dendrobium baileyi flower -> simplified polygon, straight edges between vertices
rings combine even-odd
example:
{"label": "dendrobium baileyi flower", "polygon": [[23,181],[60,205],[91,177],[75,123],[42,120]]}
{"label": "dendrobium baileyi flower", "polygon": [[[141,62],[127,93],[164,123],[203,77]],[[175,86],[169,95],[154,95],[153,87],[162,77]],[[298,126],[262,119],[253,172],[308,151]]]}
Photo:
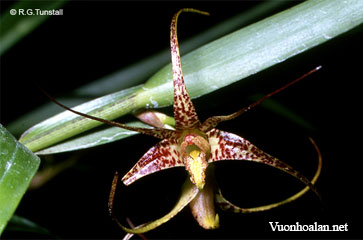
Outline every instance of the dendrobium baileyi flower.
{"label": "dendrobium baileyi flower", "polygon": [[[161,124],[156,120],[147,116],[144,120],[156,128],[151,129],[131,127],[123,124],[94,117],[73,110],[57,102],[61,106],[77,114],[112,125],[150,135],[162,140],[146,152],[130,171],[122,178],[123,184],[128,185],[149,174],[162,170],[174,167],[185,167],[189,174],[189,178],[184,184],[180,199],[172,210],[163,217],[150,223],[144,224],[132,229],[124,226],[114,217],[119,226],[128,233],[139,234],[153,229],[169,220],[189,204],[194,217],[203,228],[210,229],[219,227],[219,216],[215,213],[214,204],[220,205],[222,209],[232,210],[236,212],[250,212],[261,211],[273,208],[294,200],[298,198],[310,189],[318,194],[313,184],[315,183],[320,173],[321,165],[320,153],[314,142],[311,140],[319,155],[319,166],[312,182],[290,166],[261,150],[245,139],[232,133],[226,132],[215,128],[220,122],[233,119],[252,108],[273,95],[302,79],[313,72],[317,71],[320,67],[315,68],[306,74],[262,98],[256,102],[230,115],[209,117],[205,122],[200,121],[186,88],[182,71],[177,35],[177,20],[180,12],[195,12],[209,16],[209,13],[193,9],[182,9],[174,15],[171,24],[170,38],[174,95],[174,109],[175,126],[174,130],[163,128]],[[298,193],[283,201],[269,205],[246,209],[235,206],[224,198],[215,181],[213,163],[223,160],[242,160],[263,163],[282,170],[297,178],[307,186]],[[112,215],[113,201],[119,174],[115,174],[110,195],[109,206]]]}

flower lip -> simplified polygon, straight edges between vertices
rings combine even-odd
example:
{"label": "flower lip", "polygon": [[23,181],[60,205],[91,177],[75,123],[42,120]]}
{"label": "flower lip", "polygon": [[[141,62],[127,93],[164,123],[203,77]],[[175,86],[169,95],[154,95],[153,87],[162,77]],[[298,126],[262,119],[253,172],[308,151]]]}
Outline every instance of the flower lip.
{"label": "flower lip", "polygon": [[205,184],[205,176],[206,176],[205,172],[208,165],[208,164],[205,158],[205,153],[201,151],[194,145],[190,145],[192,146],[188,146],[187,150],[188,154],[186,158],[185,159],[185,166],[190,175],[190,179],[193,183],[195,185],[199,188],[197,189],[203,189],[203,188]]}
{"label": "flower lip", "polygon": [[180,150],[183,162],[186,168],[189,173],[191,182],[196,185],[199,189],[203,189],[205,182],[205,172],[208,165],[207,161],[210,155],[210,151],[211,147],[206,137],[204,137],[205,134],[193,131],[186,131],[186,133],[182,136],[182,140]]}
{"label": "flower lip", "polygon": [[199,224],[199,225],[205,229],[215,229],[219,227],[219,217],[217,213],[216,215],[215,208],[215,200],[214,198],[217,187],[214,174],[214,165],[210,164],[206,171],[206,182],[204,187],[190,203],[190,207],[193,215],[195,219]]}

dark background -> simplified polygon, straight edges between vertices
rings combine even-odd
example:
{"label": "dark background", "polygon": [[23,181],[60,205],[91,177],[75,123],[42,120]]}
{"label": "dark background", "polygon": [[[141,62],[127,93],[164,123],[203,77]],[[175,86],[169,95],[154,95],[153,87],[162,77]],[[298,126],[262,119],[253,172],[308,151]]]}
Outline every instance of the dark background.
{"label": "dark background", "polygon": [[[311,135],[320,147],[324,161],[323,170],[317,186],[323,197],[322,205],[312,192],[293,203],[267,212],[251,214],[235,214],[219,211],[221,228],[213,231],[205,231],[195,222],[188,208],[164,225],[146,234],[148,238],[362,238],[361,203],[361,139],[359,113],[362,108],[360,103],[361,57],[361,26],[315,48],[248,78],[249,88],[239,82],[193,101],[202,120],[213,115],[230,113],[250,103],[249,96],[258,93],[267,93],[296,78],[318,65],[323,65],[322,70],[273,98],[295,111],[314,126],[316,130],[307,130],[274,113],[259,106],[235,120],[221,124],[218,128],[243,136],[265,151],[290,164],[310,178],[315,174],[317,156],[307,138]],[[63,96],[76,88],[138,61],[159,51],[169,47],[169,26],[172,15],[182,7],[193,7],[211,12],[211,18],[184,16],[179,25],[179,41],[186,39],[230,17],[255,6],[256,2],[244,2],[135,2],[71,2],[64,6],[64,15],[52,17],[1,57],[1,122],[4,126],[27,112],[48,101],[34,84],[34,80],[56,97]],[[33,221],[50,230],[54,235],[63,238],[121,238],[124,234],[110,218],[107,211],[107,199],[114,171],[125,174],[149,147],[158,141],[152,137],[139,135],[118,142],[76,153],[81,156],[76,165],[58,176],[39,189],[28,192],[24,197],[16,213]],[[222,162],[217,165],[216,175],[218,183],[226,197],[237,205],[251,207],[280,200],[293,194],[304,186],[283,172],[259,164],[240,162]],[[117,215],[123,220],[129,216],[136,225],[160,217],[171,209],[178,197],[181,186],[186,176],[185,169],[176,168],[148,176],[127,188],[120,184],[115,202]],[[302,224],[348,224],[348,232],[272,232],[268,221],[277,221],[283,224],[294,224],[298,221]],[[36,234],[5,232],[3,237],[50,237]],[[62,161],[74,153],[54,155],[54,161]],[[2,12],[9,6],[10,2],[2,2]],[[288,2],[286,8],[299,2]]]}

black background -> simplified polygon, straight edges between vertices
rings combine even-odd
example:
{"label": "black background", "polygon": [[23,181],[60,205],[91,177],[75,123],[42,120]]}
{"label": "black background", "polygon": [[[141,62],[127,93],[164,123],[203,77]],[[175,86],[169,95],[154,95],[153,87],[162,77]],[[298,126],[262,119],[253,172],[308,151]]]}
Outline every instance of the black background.
{"label": "black background", "polygon": [[[273,98],[292,109],[316,127],[316,131],[308,131],[261,107],[257,107],[235,120],[221,124],[219,128],[245,137],[265,151],[290,164],[311,178],[316,168],[316,155],[308,140],[308,136],[312,136],[320,147],[324,160],[323,172],[317,186],[323,197],[323,206],[311,192],[294,203],[267,212],[241,215],[219,211],[221,227],[217,230],[207,231],[200,228],[187,209],[162,226],[145,235],[149,238],[362,238],[361,203],[361,139],[359,113],[362,108],[360,99],[361,36],[362,31],[360,27],[295,57],[250,77],[249,88],[237,83],[195,100],[195,105],[201,120],[213,115],[230,113],[250,103],[248,96],[258,93],[268,93],[319,65],[323,66],[322,70]],[[169,26],[172,15],[180,8],[191,7],[211,12],[212,16],[208,18],[184,16],[179,26],[179,41],[186,39],[211,26],[256,5],[256,2],[133,2],[71,2],[63,7],[65,15],[52,17],[1,57],[1,123],[5,125],[47,101],[31,80],[36,81],[55,96],[61,96],[76,88],[138,61],[169,46]],[[110,218],[107,211],[107,200],[113,174],[116,169],[122,174],[126,173],[148,148],[158,141],[150,137],[138,135],[128,139],[78,153],[82,156],[74,167],[64,172],[39,189],[28,192],[24,197],[16,213],[29,219],[50,230],[53,234],[62,238],[121,238],[124,234]],[[257,164],[240,162],[222,162],[217,165],[217,181],[225,196],[237,205],[250,207],[281,200],[303,187],[298,181],[277,170]],[[129,216],[136,225],[160,217],[173,207],[187,173],[180,167],[148,176],[127,188],[119,185],[116,203],[116,211],[122,221]],[[302,224],[348,224],[348,232],[272,232],[268,221],[277,221],[283,224],[294,224],[298,221]],[[5,232],[4,237],[45,237],[36,235]],[[55,155],[56,162],[70,157],[72,153]],[[2,4],[2,12],[10,3],[6,2]],[[298,3],[290,1],[285,8]]]}

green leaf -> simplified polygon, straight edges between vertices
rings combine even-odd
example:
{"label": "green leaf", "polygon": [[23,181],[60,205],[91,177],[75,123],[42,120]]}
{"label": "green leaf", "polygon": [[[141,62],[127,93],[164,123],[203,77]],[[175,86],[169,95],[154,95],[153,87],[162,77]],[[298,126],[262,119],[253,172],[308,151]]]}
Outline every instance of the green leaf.
{"label": "green leaf", "polygon": [[[48,148],[46,148],[40,151],[36,152],[37,155],[52,154],[83,149],[89,148],[97,146],[119,140],[138,134],[138,132],[136,132],[116,127],[108,127],[100,129],[97,128],[96,130],[67,141],[60,143]],[[126,123],[131,126],[148,128],[150,126],[142,123],[138,121],[133,121],[133,122]]]}
{"label": "green leaf", "polygon": [[[36,152],[37,155],[53,154],[90,148],[109,143],[139,134],[138,132],[128,130],[117,127],[110,126],[106,126],[102,128],[96,128],[95,130],[85,133],[63,142]],[[172,129],[175,124],[174,118],[158,112],[154,113],[159,119],[162,124],[164,124],[164,128]],[[151,128],[151,126],[139,121],[133,121],[129,122],[126,122],[127,125],[137,127],[147,128]]]}
{"label": "green leaf", "polygon": [[[305,2],[226,36],[208,44],[182,57],[182,65],[188,91],[191,97],[195,98],[219,89],[288,59],[313,47],[323,43],[357,26],[363,22],[363,2],[359,0],[349,0],[345,1],[333,0],[312,1]],[[154,75],[140,88],[128,96],[123,97],[121,102],[112,103],[100,103],[97,112],[94,112],[95,116],[111,119],[122,116],[136,110],[144,108],[157,108],[171,105],[173,101],[173,94],[171,65],[169,64]],[[65,121],[57,116],[46,121],[28,131],[20,140],[24,144],[32,150],[36,151],[76,135],[101,124],[88,119],[77,117],[69,118]],[[104,96],[106,100],[110,96]],[[97,100],[102,101],[103,97]]]}
{"label": "green leaf", "polygon": [[40,159],[28,149],[21,144],[0,124],[0,235],[13,214],[33,177],[38,169],[40,163]]}
{"label": "green leaf", "polygon": [[[59,141],[59,137],[66,139],[91,128],[101,125],[102,123],[84,118],[67,111],[65,111],[31,128],[22,135],[19,141],[22,143],[34,152],[53,144]],[[125,114],[134,109],[134,105],[133,103],[135,96],[135,92],[140,89],[140,85],[126,90],[121,91],[90,101],[75,108],[76,110],[106,119],[113,119]]]}
{"label": "green leaf", "polygon": [[[67,106],[75,106],[79,104],[90,96],[94,98],[115,92],[116,91],[137,85],[146,81],[148,77],[170,62],[170,49],[168,48],[118,71],[101,78],[72,91],[67,97],[58,99]],[[272,2],[264,2],[246,12],[234,16],[195,36],[180,43],[181,47],[181,54],[183,55],[188,52],[209,42],[236,30],[244,26],[248,23],[253,22],[262,15],[267,15],[287,3],[280,1]],[[27,129],[43,120],[44,120],[62,111],[54,103],[50,102],[17,119],[5,127],[16,136],[20,136]]]}
{"label": "green leaf", "polygon": [[[24,0],[16,3],[6,10],[0,20],[1,24],[0,33],[0,56],[4,53],[24,37],[46,20],[50,15],[39,15],[34,13],[33,15],[24,14],[24,15],[19,14],[19,9],[30,9],[53,10],[57,10],[67,1],[65,0],[41,1],[24,1]],[[16,15],[10,15],[10,10],[16,10]]]}
{"label": "green leaf", "polygon": [[[189,94],[192,98],[196,98],[226,86],[288,59],[309,49],[325,42],[349,30],[363,22],[363,2],[358,0],[343,1],[337,0],[330,0],[316,1],[312,0],[303,3],[237,31],[202,47],[182,57],[182,67]],[[171,65],[168,65],[154,75],[145,85],[142,92],[138,93],[136,101],[141,108],[147,105],[167,106],[172,104],[173,95]]]}

